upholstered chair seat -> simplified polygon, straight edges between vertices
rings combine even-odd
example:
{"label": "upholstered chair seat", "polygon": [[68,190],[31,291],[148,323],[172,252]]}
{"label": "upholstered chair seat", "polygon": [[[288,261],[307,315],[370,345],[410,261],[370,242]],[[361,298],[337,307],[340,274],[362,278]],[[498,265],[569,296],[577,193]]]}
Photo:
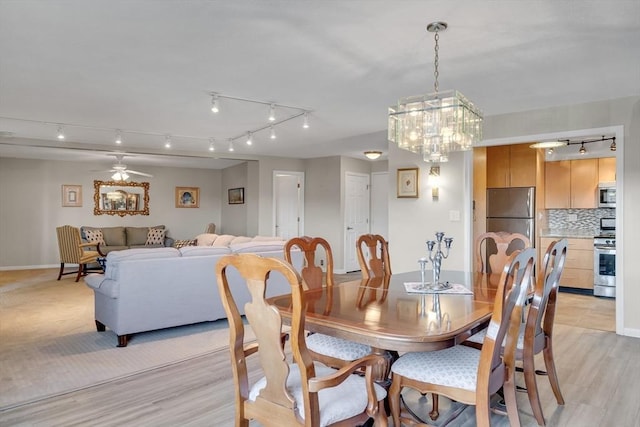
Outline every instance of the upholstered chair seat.
{"label": "upholstered chair seat", "polygon": [[308,349],[316,353],[323,354],[327,356],[345,361],[350,361],[358,359],[372,353],[372,350],[370,346],[339,338],[323,334],[315,333],[308,336],[306,340]]}

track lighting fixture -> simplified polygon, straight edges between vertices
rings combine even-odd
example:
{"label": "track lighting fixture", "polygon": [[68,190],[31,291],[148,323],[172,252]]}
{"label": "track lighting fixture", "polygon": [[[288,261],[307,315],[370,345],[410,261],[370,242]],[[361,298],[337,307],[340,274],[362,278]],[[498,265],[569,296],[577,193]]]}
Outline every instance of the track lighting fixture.
{"label": "track lighting fixture", "polygon": [[271,104],[270,107],[268,120],[272,122],[275,121],[275,105],[273,104]]}
{"label": "track lighting fixture", "polygon": [[63,127],[62,125],[58,125],[57,132],[57,139],[62,140],[66,139],[65,138],[64,131],[63,132]]}
{"label": "track lighting fixture", "polygon": [[272,126],[274,125],[270,126],[270,139],[274,140],[275,138],[276,140],[276,135],[274,126]]}
{"label": "track lighting fixture", "polygon": [[617,147],[616,146],[616,139],[617,138],[613,137],[612,142],[610,146],[610,151],[616,151]]}
{"label": "track lighting fixture", "polygon": [[122,144],[122,134],[121,130],[116,130],[116,134],[115,141],[116,144]]}
{"label": "track lighting fixture", "polygon": [[170,147],[171,149],[171,137],[170,135],[166,135],[165,138],[165,148],[169,149]]}
{"label": "track lighting fixture", "polygon": [[304,113],[303,120],[303,127],[304,129],[308,129],[309,127],[308,116],[308,112],[305,111]]}
{"label": "track lighting fixture", "polygon": [[581,148],[579,150],[579,154],[583,155],[587,153],[587,151],[585,147],[584,146],[584,142],[581,143]]}
{"label": "track lighting fixture", "polygon": [[588,151],[584,144],[587,144],[597,142],[612,141],[610,147],[609,147],[611,151],[616,151],[616,137],[608,137],[602,136],[601,138],[593,139],[588,139],[576,141],[572,141],[568,139],[562,140],[550,141],[538,142],[530,145],[529,148],[543,148],[548,149],[547,152],[550,155],[554,153],[554,149],[558,147],[568,146],[575,145],[580,145],[578,152],[581,155],[585,155]]}
{"label": "track lighting fixture", "polygon": [[247,132],[247,137],[246,144],[248,145],[252,145],[253,141],[252,140],[252,134],[251,132]]}
{"label": "track lighting fixture", "polygon": [[219,111],[219,98],[217,94],[212,94],[212,104],[211,111],[214,113],[218,113]]}
{"label": "track lighting fixture", "polygon": [[215,151],[215,146],[213,137],[208,140],[210,141],[208,150],[211,152]]}

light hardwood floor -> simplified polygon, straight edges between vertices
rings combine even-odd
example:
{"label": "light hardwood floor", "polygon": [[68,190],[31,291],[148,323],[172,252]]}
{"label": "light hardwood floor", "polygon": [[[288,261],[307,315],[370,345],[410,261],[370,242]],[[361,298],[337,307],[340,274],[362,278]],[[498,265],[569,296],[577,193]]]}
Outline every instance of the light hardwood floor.
{"label": "light hardwood floor", "polygon": [[[234,413],[232,384],[226,351],[218,357],[203,357],[49,399],[0,412],[0,425],[5,426],[178,426],[232,426]],[[561,386],[566,402],[565,406],[558,406],[553,398],[546,377],[538,379],[547,426],[621,426],[640,427],[640,371],[638,363],[640,352],[640,340],[618,336],[611,332],[613,313],[612,301],[564,293],[560,295],[558,319],[554,340],[556,358]],[[518,393],[521,421],[524,426],[536,426],[525,394]],[[494,426],[509,426],[506,417],[494,416],[492,422]],[[450,426],[474,426],[472,421],[456,420]],[[11,286],[4,271],[0,278],[0,285]],[[26,273],[21,281],[35,280],[33,275]],[[541,359],[536,358],[536,366],[543,366]]]}

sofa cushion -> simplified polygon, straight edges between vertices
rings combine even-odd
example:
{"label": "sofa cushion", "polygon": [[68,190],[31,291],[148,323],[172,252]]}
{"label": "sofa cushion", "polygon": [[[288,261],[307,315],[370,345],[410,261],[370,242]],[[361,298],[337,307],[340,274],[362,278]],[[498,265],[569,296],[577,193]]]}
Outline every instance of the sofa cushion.
{"label": "sofa cushion", "polygon": [[284,241],[285,239],[281,237],[277,236],[276,237],[272,236],[256,236],[251,239],[253,241],[259,242],[257,241]]}
{"label": "sofa cushion", "polygon": [[197,246],[211,246],[217,238],[219,236],[216,234],[208,233],[204,233],[199,235],[195,238]]}
{"label": "sofa cushion", "polygon": [[88,242],[94,243],[98,243],[105,246],[105,242],[103,234],[101,229],[97,229],[91,228],[93,229],[88,229],[84,230],[85,240]]}
{"label": "sofa cushion", "polygon": [[244,236],[238,236],[234,238],[233,238],[229,244],[230,245],[244,243],[252,241],[252,238]]}
{"label": "sofa cushion", "polygon": [[105,244],[108,246],[126,246],[127,244],[125,227],[121,226],[114,227],[103,227],[102,231],[104,238]]}
{"label": "sofa cushion", "polygon": [[149,228],[147,237],[145,245],[162,245],[164,242],[166,231],[165,229],[155,228]]}
{"label": "sofa cushion", "polygon": [[285,241],[250,241],[250,242],[235,244],[230,246],[232,253],[255,253],[277,251],[282,251],[285,243]]}
{"label": "sofa cushion", "polygon": [[212,245],[213,246],[215,247],[228,246],[231,242],[237,236],[229,235],[219,235],[215,240]]}
{"label": "sofa cushion", "polygon": [[149,230],[149,227],[126,227],[126,231],[127,243],[130,246],[137,246],[146,244]]}
{"label": "sofa cushion", "polygon": [[179,249],[180,252],[183,257],[194,256],[207,256],[224,255],[231,254],[231,249],[228,247],[197,246],[196,246],[186,246]]}

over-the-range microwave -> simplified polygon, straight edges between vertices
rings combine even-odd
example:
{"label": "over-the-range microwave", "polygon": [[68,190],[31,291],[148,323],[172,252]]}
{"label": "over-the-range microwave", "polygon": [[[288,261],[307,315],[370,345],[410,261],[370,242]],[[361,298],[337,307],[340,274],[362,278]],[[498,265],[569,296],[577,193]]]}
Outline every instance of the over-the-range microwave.
{"label": "over-the-range microwave", "polygon": [[598,186],[598,206],[605,208],[616,208],[616,182],[601,182]]}

